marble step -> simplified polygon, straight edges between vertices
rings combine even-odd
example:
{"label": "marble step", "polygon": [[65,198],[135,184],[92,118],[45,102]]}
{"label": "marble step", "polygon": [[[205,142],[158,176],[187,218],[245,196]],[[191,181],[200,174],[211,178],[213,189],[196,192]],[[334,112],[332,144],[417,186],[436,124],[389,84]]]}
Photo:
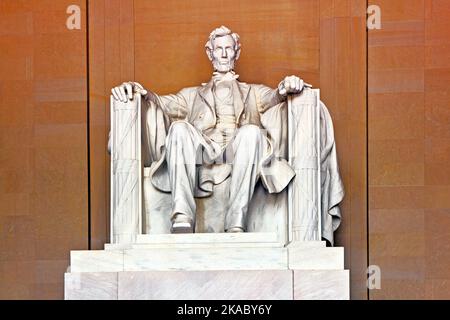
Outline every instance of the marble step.
{"label": "marble step", "polygon": [[141,249],[107,250],[71,251],[71,272],[106,272],[129,271],[168,270],[251,270],[274,269],[286,269],[287,255],[287,248],[255,247],[234,247],[230,248],[218,247],[181,249],[179,248],[165,247],[167,248],[147,248]]}
{"label": "marble step", "polygon": [[[138,235],[136,244],[105,244],[105,250],[114,250],[156,248],[197,248],[220,247],[226,248],[247,246],[245,247],[283,247],[285,243],[278,239],[278,235],[275,233],[199,233],[195,234],[154,234]],[[325,247],[325,241],[314,241],[310,242],[298,242],[295,246],[308,247]]]}
{"label": "marble step", "polygon": [[205,249],[214,247],[217,248],[238,248],[244,246],[248,248],[254,247],[257,248],[280,248],[284,247],[284,244],[280,242],[276,242],[270,243],[216,243],[212,244],[204,243],[188,243],[166,244],[162,244],[156,243],[150,244],[140,243],[132,244],[124,249],[155,249],[160,248],[158,249],[168,248],[185,249],[198,248]]}
{"label": "marble step", "polygon": [[206,270],[284,270],[288,269],[297,270],[344,270],[344,259],[343,248],[311,247],[296,246],[292,247],[255,247],[243,245],[239,247],[228,247],[188,248],[190,249],[172,247],[158,248],[148,248],[116,250],[103,250],[71,251],[71,272],[109,272],[132,271]]}
{"label": "marble step", "polygon": [[168,247],[181,249],[194,248],[209,248],[213,247],[228,248],[245,246],[248,247],[284,247],[283,243],[279,241],[277,233],[199,233],[197,234],[172,234],[150,235],[139,235],[137,238],[137,242],[130,247],[137,249],[154,248],[168,248]]}
{"label": "marble step", "polygon": [[65,273],[65,300],[73,300],[156,300],[160,299],[175,300],[212,300],[216,299],[225,300],[229,299],[234,300],[308,300],[349,299],[349,270],[323,270],[319,271],[301,270],[265,270],[253,271],[239,270],[237,271],[157,271],[135,272],[69,273]]}
{"label": "marble step", "polygon": [[136,243],[130,244],[105,244],[105,250],[127,249],[138,248],[163,248],[167,247],[182,248],[187,248],[196,247],[200,248],[211,247],[232,247],[241,246],[246,243],[249,246],[258,246],[283,247],[282,242],[280,242],[276,233],[196,233],[194,234],[143,234],[137,236]]}
{"label": "marble step", "polygon": [[344,268],[344,247],[330,247],[316,248],[312,247],[306,248],[298,246],[288,246],[288,265],[291,270],[343,270]]}
{"label": "marble step", "polygon": [[182,234],[145,234],[139,235],[138,234],[136,244],[186,244],[201,244],[224,243],[278,243],[279,241],[277,233],[204,233]]}

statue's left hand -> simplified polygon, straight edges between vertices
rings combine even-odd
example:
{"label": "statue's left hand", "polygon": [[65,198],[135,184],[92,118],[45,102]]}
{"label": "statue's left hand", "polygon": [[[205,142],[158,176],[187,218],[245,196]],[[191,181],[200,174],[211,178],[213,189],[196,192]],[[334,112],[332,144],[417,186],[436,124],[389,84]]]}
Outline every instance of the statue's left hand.
{"label": "statue's left hand", "polygon": [[288,76],[283,80],[282,80],[278,86],[278,90],[280,95],[286,96],[288,94],[296,94],[302,92],[303,89],[306,85],[306,87],[310,87],[310,85],[306,84],[302,79],[296,76]]}
{"label": "statue's left hand", "polygon": [[147,90],[140,84],[136,82],[124,82],[124,83],[118,86],[113,88],[111,91],[113,96],[115,100],[123,102],[127,102],[132,100],[135,93],[137,93],[143,96],[147,95]]}

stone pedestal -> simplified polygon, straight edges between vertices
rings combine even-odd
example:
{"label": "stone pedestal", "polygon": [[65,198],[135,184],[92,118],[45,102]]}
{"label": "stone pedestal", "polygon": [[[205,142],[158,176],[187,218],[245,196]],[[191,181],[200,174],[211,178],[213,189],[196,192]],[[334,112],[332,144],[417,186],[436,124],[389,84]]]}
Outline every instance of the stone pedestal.
{"label": "stone pedestal", "polygon": [[285,247],[275,233],[222,234],[212,233],[211,234],[159,235],[139,235],[136,243],[124,245],[105,245],[105,250],[71,251],[70,272],[65,273],[65,299],[185,299],[189,300],[202,299],[233,299],[237,300],[276,299],[288,300],[317,299],[349,299],[349,271],[344,269],[344,248],[326,248],[324,242],[317,241],[292,243]]}

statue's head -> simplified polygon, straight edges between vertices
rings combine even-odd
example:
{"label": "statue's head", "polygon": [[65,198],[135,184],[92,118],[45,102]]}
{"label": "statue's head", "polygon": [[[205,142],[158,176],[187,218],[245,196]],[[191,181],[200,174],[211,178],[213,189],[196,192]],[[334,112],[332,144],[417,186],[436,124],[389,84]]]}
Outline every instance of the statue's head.
{"label": "statue's head", "polygon": [[222,72],[227,72],[233,70],[235,63],[238,59],[240,54],[240,50],[241,46],[239,40],[239,35],[233,32],[225,26],[220,26],[222,27],[214,29],[211,33],[208,40],[205,45],[206,51],[208,57],[212,63],[215,71]]}

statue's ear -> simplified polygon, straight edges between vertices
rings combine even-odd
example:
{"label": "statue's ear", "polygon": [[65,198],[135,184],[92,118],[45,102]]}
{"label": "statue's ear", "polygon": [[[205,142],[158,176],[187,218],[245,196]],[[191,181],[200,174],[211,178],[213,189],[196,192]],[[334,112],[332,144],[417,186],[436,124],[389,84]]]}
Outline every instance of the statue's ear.
{"label": "statue's ear", "polygon": [[210,49],[211,48],[206,47],[206,53],[210,61],[214,60],[213,59],[212,52]]}
{"label": "statue's ear", "polygon": [[236,60],[237,61],[239,59],[240,55],[241,49],[239,48],[236,53],[235,61]]}

